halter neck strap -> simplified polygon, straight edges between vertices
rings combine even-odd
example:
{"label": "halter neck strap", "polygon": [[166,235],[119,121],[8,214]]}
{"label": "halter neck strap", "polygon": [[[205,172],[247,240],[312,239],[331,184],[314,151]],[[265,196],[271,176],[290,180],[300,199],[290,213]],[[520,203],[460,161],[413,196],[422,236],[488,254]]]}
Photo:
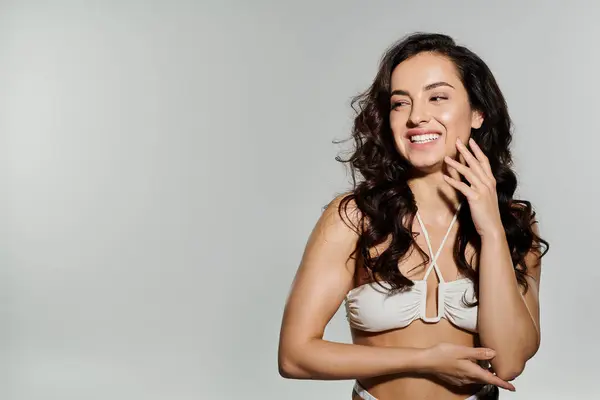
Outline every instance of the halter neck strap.
{"label": "halter neck strap", "polygon": [[427,230],[424,224],[418,211],[416,212],[417,219],[424,234],[431,258],[429,266],[425,273],[424,280],[428,280],[427,279],[433,268],[440,282],[444,282],[444,280],[437,264],[437,260],[450,233],[458,217],[459,212],[462,206],[462,201],[458,206],[456,211],[450,224],[435,255],[434,255],[429,235]]}

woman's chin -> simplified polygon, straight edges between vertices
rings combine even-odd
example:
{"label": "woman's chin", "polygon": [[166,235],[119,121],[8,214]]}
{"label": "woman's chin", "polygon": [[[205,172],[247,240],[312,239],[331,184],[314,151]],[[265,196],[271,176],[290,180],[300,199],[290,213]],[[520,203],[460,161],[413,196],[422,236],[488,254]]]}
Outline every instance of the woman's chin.
{"label": "woman's chin", "polygon": [[443,160],[438,157],[434,158],[422,158],[415,160],[410,160],[410,163],[415,170],[424,173],[430,173],[435,172],[442,171],[443,165],[444,164]]}

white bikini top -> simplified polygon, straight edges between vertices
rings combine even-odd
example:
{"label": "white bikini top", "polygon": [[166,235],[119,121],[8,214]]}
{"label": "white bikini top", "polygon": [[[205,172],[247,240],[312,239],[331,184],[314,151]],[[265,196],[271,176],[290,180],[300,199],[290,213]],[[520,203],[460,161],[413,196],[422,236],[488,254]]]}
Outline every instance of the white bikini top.
{"label": "white bikini top", "polygon": [[[437,265],[437,260],[452,228],[457,219],[462,204],[460,204],[453,218],[436,254],[434,255],[428,233],[417,211],[416,215],[426,240],[431,259],[423,279],[419,280],[413,280],[414,285],[406,291],[393,294],[387,293],[392,286],[386,281],[376,283],[372,282],[361,285],[349,291],[345,299],[346,316],[351,327],[364,331],[378,332],[406,327],[413,321],[419,318],[427,323],[436,323],[445,318],[456,326],[471,332],[477,332],[477,320],[478,306],[469,307],[468,303],[475,301],[474,288],[473,282],[468,278],[445,282]],[[438,304],[437,317],[426,317],[427,280],[433,268],[439,280],[438,291]]]}

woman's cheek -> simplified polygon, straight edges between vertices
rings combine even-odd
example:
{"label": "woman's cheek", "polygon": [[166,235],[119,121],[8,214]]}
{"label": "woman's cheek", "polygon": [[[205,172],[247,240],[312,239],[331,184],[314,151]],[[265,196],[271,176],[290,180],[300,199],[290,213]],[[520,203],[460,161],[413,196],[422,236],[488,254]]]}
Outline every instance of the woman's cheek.
{"label": "woman's cheek", "polygon": [[391,114],[390,115],[390,126],[394,137],[397,138],[401,138],[403,135],[405,124],[402,123],[401,119],[397,113],[393,113]]}
{"label": "woman's cheek", "polygon": [[440,109],[437,117],[439,122],[443,124],[449,136],[454,136],[447,138],[453,141],[459,136],[463,141],[470,136],[470,121],[467,114],[463,115],[454,108],[449,108],[447,109]]}
{"label": "woman's cheek", "polygon": [[396,111],[392,111],[390,114],[390,124],[393,128],[394,127],[400,123],[400,113]]}
{"label": "woman's cheek", "polygon": [[454,110],[450,109],[440,109],[438,115],[438,120],[446,125],[451,124],[455,119],[455,115]]}

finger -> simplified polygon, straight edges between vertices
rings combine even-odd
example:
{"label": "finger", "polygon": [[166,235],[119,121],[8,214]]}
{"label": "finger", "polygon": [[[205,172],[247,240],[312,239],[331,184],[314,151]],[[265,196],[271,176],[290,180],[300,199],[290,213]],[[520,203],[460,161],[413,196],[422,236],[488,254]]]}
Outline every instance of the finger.
{"label": "finger", "polygon": [[442,175],[446,182],[452,186],[457,190],[461,192],[468,198],[475,198],[477,194],[472,188],[463,182],[455,179],[447,175],[444,174]]}
{"label": "finger", "polygon": [[490,348],[480,347],[478,348],[467,348],[465,354],[465,358],[473,359],[478,360],[489,360],[495,357],[496,354],[494,350]]}
{"label": "finger", "polygon": [[483,169],[478,159],[474,156],[460,139],[457,139],[457,143],[456,147],[460,153],[464,158],[467,164],[480,178],[487,177],[486,173]]}
{"label": "finger", "polygon": [[478,187],[482,187],[483,185],[482,181],[479,178],[474,172],[473,169],[466,166],[447,156],[446,155],[445,160],[448,165],[456,170],[464,176],[469,182],[473,186]]}
{"label": "finger", "polygon": [[473,152],[479,161],[483,169],[490,178],[494,178],[493,172],[492,172],[488,157],[484,153],[474,139],[470,138],[469,143]]}
{"label": "finger", "polygon": [[[458,181],[462,181],[462,175],[459,173],[457,169],[450,166],[449,163],[445,163],[445,165],[444,172],[448,174],[449,176]],[[461,161],[458,162],[462,162],[462,159]]]}
{"label": "finger", "polygon": [[484,381],[497,386],[513,392],[517,390],[516,389],[510,382],[505,381],[501,379],[497,376],[488,371],[481,369],[484,372],[482,373]]}
{"label": "finger", "polygon": [[460,180],[457,180],[447,175],[443,175],[444,180],[450,185],[463,194],[466,198],[471,199],[477,199],[477,194],[473,188]]}
{"label": "finger", "polygon": [[474,363],[472,363],[472,368],[470,372],[474,378],[486,383],[492,384],[510,391],[516,391],[515,387],[510,383],[501,379],[497,376],[486,370]]}

